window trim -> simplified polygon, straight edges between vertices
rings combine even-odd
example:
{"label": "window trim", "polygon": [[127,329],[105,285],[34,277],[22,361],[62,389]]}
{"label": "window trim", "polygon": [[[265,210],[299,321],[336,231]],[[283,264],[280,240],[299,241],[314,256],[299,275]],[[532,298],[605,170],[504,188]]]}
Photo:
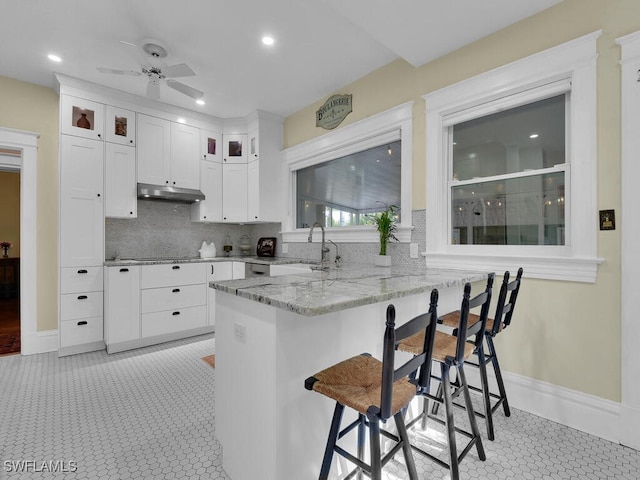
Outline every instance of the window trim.
{"label": "window trim", "polygon": [[[426,183],[427,205],[426,254],[428,266],[464,269],[475,268],[499,271],[523,266],[527,277],[586,282],[596,282],[597,266],[604,260],[597,257],[597,174],[596,63],[597,55],[596,42],[602,31],[598,31],[422,96],[426,106]],[[568,128],[567,171],[570,194],[566,194],[566,205],[571,235],[570,243],[564,248],[548,248],[544,246],[516,246],[452,245],[450,241],[449,218],[450,204],[449,185],[448,128],[454,117],[462,118],[473,108],[475,114],[487,104],[505,99],[508,103],[515,97],[522,98],[530,89],[536,95],[548,86],[551,91],[567,81],[571,82]]]}
{"label": "window trim", "polygon": [[[402,210],[401,221],[397,226],[396,236],[400,242],[409,242],[411,238],[412,198],[412,185],[411,180],[413,152],[413,131],[412,126],[414,101],[410,101],[337,130],[284,150],[283,155],[283,202],[284,208],[281,233],[284,243],[296,243],[307,242],[309,229],[295,228],[296,197],[295,180],[295,172],[300,169],[326,162],[342,156],[396,140],[401,139],[401,206]],[[379,236],[375,227],[359,226],[355,227],[325,227],[327,236],[336,241],[362,243],[379,242]]]}

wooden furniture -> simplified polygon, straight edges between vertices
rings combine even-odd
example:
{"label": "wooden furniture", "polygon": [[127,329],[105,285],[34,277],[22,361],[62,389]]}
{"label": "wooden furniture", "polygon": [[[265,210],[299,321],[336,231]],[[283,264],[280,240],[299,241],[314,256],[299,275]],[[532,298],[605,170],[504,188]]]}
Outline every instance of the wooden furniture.
{"label": "wooden furniture", "polygon": [[[393,305],[387,306],[382,361],[377,360],[367,353],[355,356],[323,370],[306,379],[305,388],[322,394],[336,401],[335,408],[319,477],[320,480],[328,479],[334,451],[356,465],[354,473],[364,470],[372,480],[381,480],[381,468],[402,448],[410,479],[417,480],[417,474],[404,421],[404,411],[419,390],[429,389],[431,358],[437,319],[438,291],[434,289],[431,294],[429,311],[410,320],[402,326],[395,328],[396,311]],[[418,354],[396,368],[394,362],[395,350],[399,342],[418,333],[422,335],[423,341]],[[399,438],[387,433],[395,441],[395,445],[381,458],[380,423],[385,421],[393,415],[397,427]],[[357,427],[357,457],[337,445],[338,440]],[[341,424],[345,405],[358,412],[358,418],[341,430]],[[370,464],[364,463],[364,431],[369,427]]]}
{"label": "wooden furniture", "polygon": [[[435,335],[433,359],[440,367],[440,376],[431,376],[441,383],[442,396],[432,394],[427,390],[420,391],[424,400],[423,411],[408,423],[406,427],[411,427],[421,420],[424,429],[428,418],[446,426],[447,433],[447,444],[450,462],[445,462],[437,456],[414,445],[413,449],[426,456],[441,466],[449,469],[452,480],[459,480],[459,463],[475,445],[479,459],[485,461],[486,457],[474,413],[464,369],[464,363],[474,351],[474,343],[467,343],[467,338],[473,334],[481,338],[488,314],[491,297],[491,280],[485,291],[470,300],[471,283],[465,285],[457,328],[457,336],[438,331]],[[471,431],[467,431],[454,425],[453,399],[463,394]],[[398,350],[415,354],[420,352],[424,337],[419,333],[398,344]],[[481,320],[468,332],[468,321],[469,311],[473,308],[481,308]],[[445,420],[429,412],[429,399],[443,404],[445,411]],[[469,439],[459,456],[457,452],[456,432],[463,435]],[[455,384],[450,381],[451,369],[455,369],[459,383]]]}
{"label": "wooden furniture", "polygon": [[20,257],[10,257],[8,258],[0,258],[0,299],[5,299],[18,298],[20,294]]}
{"label": "wooden furniture", "polygon": [[[484,331],[488,349],[485,355],[483,343],[477,344],[474,353],[477,357],[478,362],[466,361],[468,365],[479,368],[481,385],[478,387],[470,385],[469,388],[474,391],[479,392],[483,395],[484,412],[474,412],[486,421],[487,432],[489,440],[494,440],[495,436],[493,424],[493,413],[502,405],[505,415],[510,416],[509,406],[493,339],[509,325],[511,321],[522,278],[523,269],[519,268],[515,279],[510,281],[510,271],[505,272],[497,303],[494,317],[487,319]],[[499,393],[495,394],[490,391],[486,370],[488,364],[492,364],[498,387]],[[456,316],[460,312],[453,312],[441,318],[442,324],[451,327],[455,326]],[[469,326],[479,323],[481,319],[479,315],[469,314]]]}

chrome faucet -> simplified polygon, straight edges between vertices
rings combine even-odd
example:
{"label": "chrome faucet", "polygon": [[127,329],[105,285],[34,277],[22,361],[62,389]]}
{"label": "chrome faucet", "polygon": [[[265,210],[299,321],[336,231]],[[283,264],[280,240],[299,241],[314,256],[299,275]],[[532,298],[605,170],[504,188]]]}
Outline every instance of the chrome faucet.
{"label": "chrome faucet", "polygon": [[326,246],[325,237],[325,230],[323,225],[319,222],[315,222],[312,226],[308,238],[308,242],[311,243],[312,241],[312,237],[314,229],[316,226],[320,227],[322,232],[321,253],[321,267],[325,268],[324,267],[327,259],[325,255],[329,252],[329,248]]}
{"label": "chrome faucet", "polygon": [[336,267],[339,268],[340,266],[341,256],[339,255],[339,251],[338,246],[336,243],[329,239],[328,242],[334,245],[335,249],[336,249],[335,262]]}

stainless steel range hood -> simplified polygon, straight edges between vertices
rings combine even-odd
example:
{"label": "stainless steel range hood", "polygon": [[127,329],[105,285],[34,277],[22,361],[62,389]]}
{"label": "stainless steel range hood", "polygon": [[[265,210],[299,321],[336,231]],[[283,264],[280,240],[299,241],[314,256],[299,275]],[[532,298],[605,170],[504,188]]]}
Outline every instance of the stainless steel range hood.
{"label": "stainless steel range hood", "polygon": [[138,198],[143,199],[152,199],[188,203],[193,203],[205,199],[205,195],[199,190],[167,186],[161,186],[149,184],[138,183]]}

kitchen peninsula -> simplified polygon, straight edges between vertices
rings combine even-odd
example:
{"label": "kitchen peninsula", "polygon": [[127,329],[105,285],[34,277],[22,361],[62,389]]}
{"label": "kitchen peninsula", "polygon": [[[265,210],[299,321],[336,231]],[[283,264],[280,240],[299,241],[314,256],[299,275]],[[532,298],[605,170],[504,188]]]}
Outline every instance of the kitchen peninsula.
{"label": "kitchen peninsula", "polygon": [[[436,288],[440,290],[439,312],[455,310],[459,304],[464,283],[486,280],[487,273],[464,271],[396,268],[346,265],[342,268],[276,277],[256,278],[209,283],[217,291],[216,304],[216,433],[223,449],[223,467],[232,480],[265,479],[317,479],[334,405],[320,395],[314,395],[304,389],[304,379],[319,370],[351,356],[367,352],[379,357],[381,353],[386,306],[391,303],[395,304],[399,324],[427,310],[430,290]],[[335,461],[331,475],[337,475]]]}

